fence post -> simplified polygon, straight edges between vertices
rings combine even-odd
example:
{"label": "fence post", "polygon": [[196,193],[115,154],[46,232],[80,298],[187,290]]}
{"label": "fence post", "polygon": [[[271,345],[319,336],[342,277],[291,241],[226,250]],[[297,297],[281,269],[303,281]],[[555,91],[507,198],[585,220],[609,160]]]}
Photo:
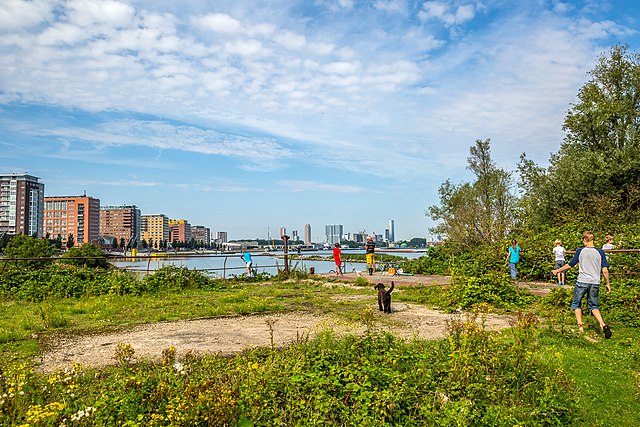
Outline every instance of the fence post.
{"label": "fence post", "polygon": [[283,239],[284,243],[284,272],[285,276],[289,276],[288,252],[288,242],[289,236],[285,235],[284,235],[280,237]]}

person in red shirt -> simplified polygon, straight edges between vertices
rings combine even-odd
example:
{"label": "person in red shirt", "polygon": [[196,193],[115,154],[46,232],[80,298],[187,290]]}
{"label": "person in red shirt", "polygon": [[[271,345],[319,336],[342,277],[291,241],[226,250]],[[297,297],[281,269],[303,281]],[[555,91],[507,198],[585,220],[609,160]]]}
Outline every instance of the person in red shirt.
{"label": "person in red shirt", "polygon": [[336,267],[335,272],[336,270],[336,275],[343,275],[342,267],[341,254],[340,244],[339,243],[335,243],[333,250],[334,262],[335,260]]}

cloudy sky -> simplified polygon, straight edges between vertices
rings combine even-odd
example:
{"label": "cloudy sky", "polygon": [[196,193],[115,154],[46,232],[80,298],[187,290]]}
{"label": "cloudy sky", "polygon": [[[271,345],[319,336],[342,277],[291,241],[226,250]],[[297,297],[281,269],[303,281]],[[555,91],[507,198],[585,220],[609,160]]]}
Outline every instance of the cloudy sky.
{"label": "cloudy sky", "polygon": [[313,240],[323,241],[326,224],[343,224],[346,231],[384,232],[389,218],[395,219],[397,239],[427,236],[432,223],[424,211],[439,201],[437,189],[446,178],[456,183],[472,180],[466,167],[469,148],[478,139],[490,138],[493,158],[503,168],[514,171],[521,152],[543,166],[561,144],[563,117],[599,56],[620,42],[637,52],[640,47],[640,7],[636,1],[468,0],[413,1],[409,0],[187,0],[1,0],[0,5],[0,173],[27,172],[42,179],[46,195],[89,194],[105,205],[136,204],[145,213],[159,213],[229,233],[230,239],[276,237],[281,226],[303,233],[304,224],[311,223]]}

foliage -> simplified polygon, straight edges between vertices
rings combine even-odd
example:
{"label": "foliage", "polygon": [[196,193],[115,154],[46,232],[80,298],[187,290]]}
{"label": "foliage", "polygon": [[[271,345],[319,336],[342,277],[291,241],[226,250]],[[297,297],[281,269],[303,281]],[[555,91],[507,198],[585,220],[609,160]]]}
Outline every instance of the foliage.
{"label": "foliage", "polygon": [[347,336],[338,338],[328,330],[312,340],[302,340],[281,350],[255,349],[232,358],[212,356],[199,359],[189,352],[181,362],[175,361],[175,349],[164,350],[162,364],[134,363],[135,355],[131,345],[124,343],[119,346],[115,356],[119,365],[98,372],[77,366],[60,373],[40,374],[27,364],[12,365],[0,373],[0,393],[4,396],[0,411],[0,422],[9,425],[27,422],[33,425],[60,425],[64,419],[83,425],[360,425],[476,425],[480,426],[513,425],[565,425],[576,412],[573,387],[561,368],[558,359],[537,357],[534,345],[537,333],[531,322],[521,321],[505,340],[471,320],[452,322],[450,338],[439,342],[406,341],[373,331],[361,337]]}
{"label": "foliage", "polygon": [[178,291],[186,289],[218,289],[225,285],[219,280],[212,279],[195,270],[190,270],[184,267],[167,266],[157,270],[140,280],[130,274],[122,272],[109,273],[105,271],[86,268],[63,268],[54,266],[45,269],[35,270],[7,269],[0,274],[0,295],[6,298],[21,300],[40,301],[49,298],[77,298],[88,295],[138,295],[144,293],[157,293],[161,291]]}
{"label": "foliage", "polygon": [[105,255],[98,245],[94,244],[85,244],[79,247],[71,247],[62,257],[67,264],[91,268],[99,268],[106,269],[110,268],[110,264],[106,259]]}
{"label": "foliage", "polygon": [[547,169],[537,166],[523,155],[519,166],[523,196],[522,201],[528,225],[536,229],[544,224],[560,223],[578,216],[594,216],[606,221],[617,216],[624,219],[637,218],[637,212],[640,205],[640,75],[640,54],[629,52],[627,46],[615,45],[608,54],[600,57],[596,66],[590,73],[591,79],[579,90],[577,103],[572,105],[564,121],[565,139],[558,153],[554,154]]}
{"label": "foliage", "polygon": [[[55,248],[50,244],[48,240],[25,235],[17,235],[11,239],[4,251],[7,258],[48,258],[53,256],[56,252]],[[14,264],[24,267],[42,267],[51,263],[51,260],[29,260],[27,261],[21,261]]]}
{"label": "foliage", "polygon": [[490,139],[486,140],[476,140],[476,144],[469,149],[471,154],[468,160],[468,167],[476,177],[476,182],[454,185],[448,179],[439,187],[440,205],[430,207],[428,212],[432,219],[440,222],[437,226],[431,229],[432,233],[445,235],[449,244],[464,248],[468,248],[478,244],[494,244],[506,238],[514,224],[515,210],[515,198],[510,192],[511,178],[510,173],[497,167],[490,157]]}
{"label": "foliage", "polygon": [[491,273],[480,276],[460,276],[454,275],[452,278],[452,284],[446,296],[446,307],[454,309],[459,308],[468,309],[479,304],[487,304],[494,307],[503,308],[510,308],[521,306],[530,301],[530,295],[519,293],[516,286],[508,275],[504,273]]}

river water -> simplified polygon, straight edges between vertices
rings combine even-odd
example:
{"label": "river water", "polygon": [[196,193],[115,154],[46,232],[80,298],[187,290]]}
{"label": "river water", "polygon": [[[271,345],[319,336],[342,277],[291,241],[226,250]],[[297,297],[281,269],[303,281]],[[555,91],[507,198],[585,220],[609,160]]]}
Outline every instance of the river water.
{"label": "river water", "polygon": [[[230,277],[246,273],[245,265],[240,253],[219,255],[214,254],[186,255],[175,254],[168,252],[159,254],[153,257],[139,257],[134,260],[120,261],[112,261],[113,265],[122,269],[144,272],[153,270],[169,265],[182,266],[192,270],[203,270],[220,277]],[[335,269],[334,261],[323,261],[311,260],[306,258],[319,256],[332,257],[332,250],[315,251],[303,252],[299,255],[303,259],[289,260],[290,269],[296,268],[309,270],[313,267],[316,273],[326,273]],[[253,267],[258,273],[267,273],[271,275],[277,274],[278,269],[283,270],[284,262],[281,252],[271,252],[269,253],[252,253]],[[423,251],[407,252],[387,252],[377,251],[378,254],[388,254],[413,259],[425,255]],[[346,272],[366,270],[366,263],[346,262]],[[363,254],[364,250],[347,250],[342,250],[342,254]]]}

